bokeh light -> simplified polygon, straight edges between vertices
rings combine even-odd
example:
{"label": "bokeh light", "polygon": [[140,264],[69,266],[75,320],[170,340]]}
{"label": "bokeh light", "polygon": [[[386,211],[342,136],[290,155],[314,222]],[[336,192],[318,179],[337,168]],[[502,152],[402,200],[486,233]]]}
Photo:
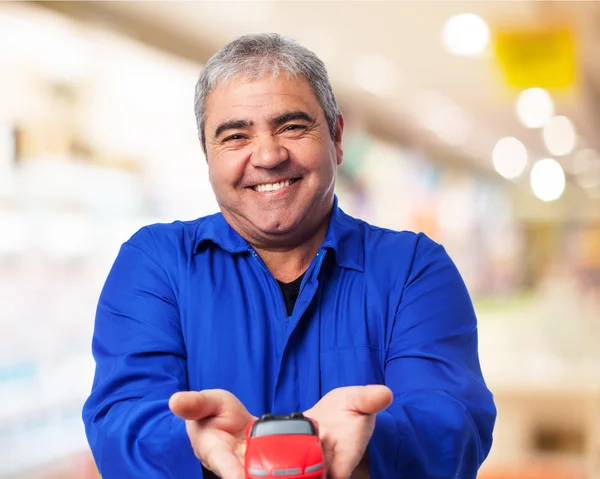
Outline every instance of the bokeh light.
{"label": "bokeh light", "polygon": [[541,128],[553,117],[555,108],[554,103],[550,95],[545,89],[539,88],[530,88],[521,93],[517,101],[517,111],[518,117],[522,124],[529,128]]}
{"label": "bokeh light", "polygon": [[514,137],[507,137],[498,141],[493,151],[493,165],[497,172],[502,176],[508,179],[514,179],[521,175],[527,165],[528,157],[527,149],[521,141]]}
{"label": "bokeh light", "polygon": [[532,190],[536,197],[541,200],[547,202],[556,200],[562,196],[565,188],[565,174],[560,164],[555,160],[551,158],[547,158],[538,161],[533,165],[530,177],[530,182]]}
{"label": "bokeh light", "polygon": [[484,51],[489,42],[490,36],[490,31],[486,22],[478,15],[471,13],[464,13],[452,17],[447,20],[442,31],[442,38],[444,46],[452,53],[456,55],[465,56],[475,55]]}

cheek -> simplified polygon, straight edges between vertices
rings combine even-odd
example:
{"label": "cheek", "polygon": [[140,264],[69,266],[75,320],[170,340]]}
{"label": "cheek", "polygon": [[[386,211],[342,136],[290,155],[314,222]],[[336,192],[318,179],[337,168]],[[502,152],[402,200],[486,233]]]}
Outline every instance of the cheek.
{"label": "cheek", "polygon": [[243,162],[239,161],[234,157],[229,157],[226,155],[220,155],[209,162],[209,175],[211,183],[218,188],[222,189],[232,186],[242,178],[243,174]]}
{"label": "cheek", "polygon": [[209,180],[213,188],[213,189],[218,190],[219,184],[219,176],[220,172],[218,166],[215,166],[212,162],[208,162],[208,172]]}
{"label": "cheek", "polygon": [[296,158],[297,162],[306,168],[315,171],[322,171],[320,172],[330,171],[333,165],[337,164],[337,159],[335,150],[319,142],[309,142],[311,143],[293,145],[288,148],[292,156]]}

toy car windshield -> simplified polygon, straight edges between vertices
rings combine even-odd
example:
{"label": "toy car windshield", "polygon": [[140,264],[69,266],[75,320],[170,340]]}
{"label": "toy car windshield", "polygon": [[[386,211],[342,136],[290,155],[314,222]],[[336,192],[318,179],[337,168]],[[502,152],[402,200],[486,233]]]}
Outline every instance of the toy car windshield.
{"label": "toy car windshield", "polygon": [[309,435],[316,435],[317,433],[311,421],[307,419],[293,419],[285,418],[281,419],[273,418],[275,419],[260,420],[255,423],[250,434],[251,437],[258,437],[276,435],[286,435],[290,434]]}

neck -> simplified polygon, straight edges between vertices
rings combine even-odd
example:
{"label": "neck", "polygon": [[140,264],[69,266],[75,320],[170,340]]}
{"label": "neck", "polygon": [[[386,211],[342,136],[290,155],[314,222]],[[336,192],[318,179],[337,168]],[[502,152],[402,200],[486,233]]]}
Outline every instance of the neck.
{"label": "neck", "polygon": [[255,245],[254,248],[260,256],[269,270],[277,280],[284,282],[292,282],[305,272],[318,251],[326,235],[329,223],[328,218],[319,228],[316,233],[307,240],[302,242],[296,246],[283,248],[269,248],[262,246]]}

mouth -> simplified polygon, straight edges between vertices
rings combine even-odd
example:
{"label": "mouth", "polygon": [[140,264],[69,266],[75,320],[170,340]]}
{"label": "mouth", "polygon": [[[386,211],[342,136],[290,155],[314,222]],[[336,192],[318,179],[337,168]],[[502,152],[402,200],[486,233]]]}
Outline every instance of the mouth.
{"label": "mouth", "polygon": [[300,180],[300,178],[291,178],[293,179],[288,179],[277,182],[260,184],[250,187],[255,191],[261,193],[270,192],[274,192],[290,186]]}

